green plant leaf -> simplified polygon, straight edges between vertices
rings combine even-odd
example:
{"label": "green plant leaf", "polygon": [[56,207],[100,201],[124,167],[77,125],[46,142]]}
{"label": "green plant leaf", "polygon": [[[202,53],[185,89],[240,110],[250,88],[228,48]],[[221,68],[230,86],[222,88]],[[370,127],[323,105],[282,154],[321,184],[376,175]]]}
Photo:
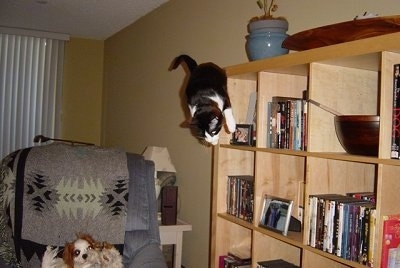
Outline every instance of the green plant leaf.
{"label": "green plant leaf", "polygon": [[263,3],[263,1],[262,0],[257,0],[257,4],[261,10],[264,6]]}

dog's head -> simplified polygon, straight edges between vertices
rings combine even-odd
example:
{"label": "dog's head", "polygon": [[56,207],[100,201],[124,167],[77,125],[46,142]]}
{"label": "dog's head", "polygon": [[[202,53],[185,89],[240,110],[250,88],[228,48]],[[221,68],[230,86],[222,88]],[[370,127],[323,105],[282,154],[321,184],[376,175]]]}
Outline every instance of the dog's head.
{"label": "dog's head", "polygon": [[95,240],[89,235],[85,234],[79,236],[74,242],[70,243],[66,243],[63,254],[63,259],[65,263],[68,267],[74,268],[81,267],[81,268],[88,267],[92,264],[88,259],[90,252],[94,250]]}

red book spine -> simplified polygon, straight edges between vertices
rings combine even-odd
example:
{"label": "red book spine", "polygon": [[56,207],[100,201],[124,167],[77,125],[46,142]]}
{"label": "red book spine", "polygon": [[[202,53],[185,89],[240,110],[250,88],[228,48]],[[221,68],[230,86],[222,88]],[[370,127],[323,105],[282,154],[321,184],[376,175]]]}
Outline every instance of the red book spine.
{"label": "red book spine", "polygon": [[[400,247],[400,215],[394,215],[390,216],[384,216],[383,221],[383,232],[382,243],[381,264],[380,268],[388,268],[391,261],[389,257],[389,253],[390,249],[395,249]],[[395,258],[393,261],[396,261],[396,256]],[[399,266],[394,266],[395,268]]]}

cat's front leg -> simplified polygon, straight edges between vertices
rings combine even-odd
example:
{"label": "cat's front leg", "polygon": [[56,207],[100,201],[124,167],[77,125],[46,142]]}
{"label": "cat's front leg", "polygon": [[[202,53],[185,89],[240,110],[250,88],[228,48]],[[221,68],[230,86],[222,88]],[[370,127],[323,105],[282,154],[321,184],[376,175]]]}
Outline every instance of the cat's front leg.
{"label": "cat's front leg", "polygon": [[233,113],[231,108],[228,108],[224,110],[224,113],[226,124],[230,133],[233,133],[236,129],[236,124],[235,120],[233,116]]}

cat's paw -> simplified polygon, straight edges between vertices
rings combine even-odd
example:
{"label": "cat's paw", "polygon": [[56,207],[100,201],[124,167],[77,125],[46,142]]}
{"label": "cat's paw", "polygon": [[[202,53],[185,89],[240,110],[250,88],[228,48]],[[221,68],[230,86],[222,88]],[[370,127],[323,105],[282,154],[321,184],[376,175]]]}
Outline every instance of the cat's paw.
{"label": "cat's paw", "polygon": [[236,124],[235,120],[233,116],[232,109],[230,108],[224,110],[224,114],[227,127],[230,133],[233,133],[236,129]]}

